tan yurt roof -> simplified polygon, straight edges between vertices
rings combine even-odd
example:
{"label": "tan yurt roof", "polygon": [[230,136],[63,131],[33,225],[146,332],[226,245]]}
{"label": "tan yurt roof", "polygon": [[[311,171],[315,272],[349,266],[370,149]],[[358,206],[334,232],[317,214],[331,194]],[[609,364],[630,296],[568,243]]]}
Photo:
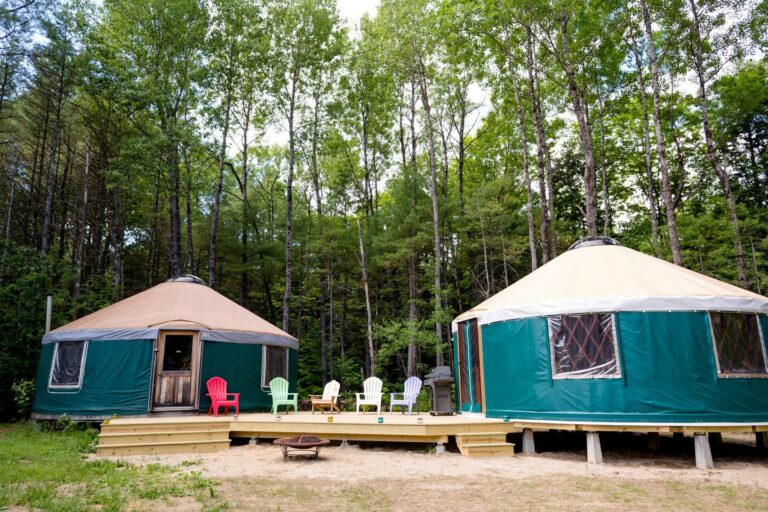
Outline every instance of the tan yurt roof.
{"label": "tan yurt roof", "polygon": [[505,289],[457,317],[454,323],[476,317],[481,325],[511,319],[558,314],[573,314],[595,312],[636,311],[730,311],[768,313],[768,298],[620,245],[611,239],[605,239],[611,242],[577,245]]}
{"label": "tan yurt roof", "polygon": [[159,330],[174,329],[200,330],[202,340],[268,344],[299,348],[296,339],[277,327],[205,285],[198,278],[184,277],[170,280],[58,328],[45,335],[43,343],[73,340],[140,339],[156,339]]}

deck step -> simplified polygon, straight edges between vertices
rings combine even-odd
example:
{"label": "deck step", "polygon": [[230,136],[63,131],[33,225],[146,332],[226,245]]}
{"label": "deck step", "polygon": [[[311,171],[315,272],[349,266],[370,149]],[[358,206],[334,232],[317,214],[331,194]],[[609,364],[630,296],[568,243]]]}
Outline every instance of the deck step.
{"label": "deck step", "polygon": [[462,455],[470,457],[510,456],[514,456],[514,444],[503,442],[491,442],[489,443],[476,443],[465,445],[459,445],[459,449]]}
{"label": "deck step", "polygon": [[169,422],[153,422],[153,421],[122,423],[102,423],[101,428],[101,433],[136,433],[189,432],[230,430],[231,420],[204,421],[188,421],[175,423]]}
{"label": "deck step", "polygon": [[457,433],[455,437],[457,445],[462,446],[478,444],[497,443],[505,443],[507,434],[504,432],[475,432],[471,433]]}
{"label": "deck step", "polygon": [[150,443],[171,442],[229,441],[229,429],[220,429],[218,430],[182,431],[178,432],[172,431],[123,432],[113,432],[101,433],[99,440],[101,446],[132,445],[138,445]]}
{"label": "deck step", "polygon": [[140,443],[128,443],[107,445],[99,444],[96,450],[97,455],[145,455],[179,453],[205,453],[225,450],[229,449],[230,443],[230,439],[224,440],[175,441],[150,442]]}

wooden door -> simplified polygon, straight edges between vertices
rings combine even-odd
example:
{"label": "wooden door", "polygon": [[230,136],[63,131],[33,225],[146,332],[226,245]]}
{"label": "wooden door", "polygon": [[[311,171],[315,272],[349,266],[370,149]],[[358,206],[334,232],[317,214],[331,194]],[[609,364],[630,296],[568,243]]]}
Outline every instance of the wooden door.
{"label": "wooden door", "polygon": [[460,412],[482,412],[482,389],[480,359],[480,341],[477,320],[472,319],[458,323],[458,334],[459,378]]}
{"label": "wooden door", "polygon": [[195,408],[197,401],[197,389],[200,348],[198,332],[190,331],[161,331],[156,344],[156,356],[154,380],[153,409],[174,409]]}

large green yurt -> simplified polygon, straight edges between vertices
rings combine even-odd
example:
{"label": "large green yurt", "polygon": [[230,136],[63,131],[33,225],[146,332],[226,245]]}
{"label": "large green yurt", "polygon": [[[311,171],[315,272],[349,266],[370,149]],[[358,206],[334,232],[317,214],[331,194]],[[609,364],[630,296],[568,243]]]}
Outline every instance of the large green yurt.
{"label": "large green yurt", "polygon": [[768,422],[768,368],[765,360],[768,341],[768,298],[622,246],[613,239],[598,237],[577,242],[571,249],[455,319],[452,325],[458,409],[465,413],[482,413],[490,417],[552,422],[610,422],[627,424],[716,423],[756,424]]}
{"label": "large green yurt", "polygon": [[95,420],[114,415],[144,415],[150,413],[207,411],[210,403],[206,396],[206,381],[216,375],[228,380],[228,391],[240,393],[240,411],[269,409],[268,382],[276,376],[286,377],[295,389],[298,343],[295,338],[203,284],[201,280],[193,276],[179,276],[56,329],[45,335],[37,375],[32,417],[40,419],[56,418],[65,414],[76,420]]}

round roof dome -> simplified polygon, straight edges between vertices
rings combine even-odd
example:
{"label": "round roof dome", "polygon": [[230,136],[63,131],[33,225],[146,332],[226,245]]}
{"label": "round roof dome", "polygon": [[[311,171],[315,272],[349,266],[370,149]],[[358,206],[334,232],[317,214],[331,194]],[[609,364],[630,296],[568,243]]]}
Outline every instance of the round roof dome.
{"label": "round roof dome", "polygon": [[719,311],[768,313],[768,298],[621,245],[613,239],[606,237],[595,237],[579,241],[567,251],[480,304],[458,316],[454,323],[476,317],[481,325],[512,319],[563,314],[600,313],[623,311]]}

